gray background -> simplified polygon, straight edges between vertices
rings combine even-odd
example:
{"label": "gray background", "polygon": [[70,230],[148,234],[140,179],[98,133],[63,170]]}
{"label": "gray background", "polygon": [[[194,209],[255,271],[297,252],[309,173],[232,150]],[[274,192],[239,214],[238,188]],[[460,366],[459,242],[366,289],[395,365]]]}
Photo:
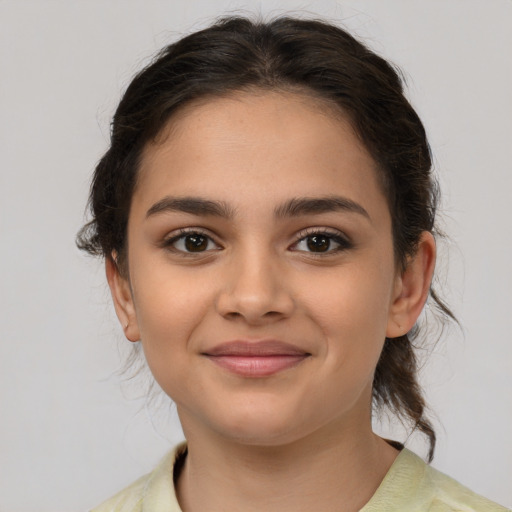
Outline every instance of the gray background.
{"label": "gray background", "polygon": [[[284,11],[312,12],[340,22],[406,71],[410,96],[426,125],[444,190],[442,220],[451,241],[442,245],[440,267],[445,295],[460,319],[464,330],[451,329],[430,355],[423,378],[430,403],[437,416],[439,443],[434,465],[479,492],[506,505],[512,505],[512,409],[511,398],[512,334],[511,202],[512,120],[512,2],[508,0],[286,1],[105,1],[10,1],[0,0],[0,321],[0,512],[46,512],[87,510],[151,468],[181,433],[174,410],[164,401],[145,408],[141,380],[123,386],[116,372],[127,346],[113,314],[101,264],[78,253],[73,239],[82,222],[89,179],[94,165],[106,147],[111,114],[128,80],[155,51],[181,34],[205,26],[212,17],[235,10],[278,14]],[[384,434],[403,439],[397,426],[377,425]],[[421,440],[412,438],[409,446],[424,454]]]}

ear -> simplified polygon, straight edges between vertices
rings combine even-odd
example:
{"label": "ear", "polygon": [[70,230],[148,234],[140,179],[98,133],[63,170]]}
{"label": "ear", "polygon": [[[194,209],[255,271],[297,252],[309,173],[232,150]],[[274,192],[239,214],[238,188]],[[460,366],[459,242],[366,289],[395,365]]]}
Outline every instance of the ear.
{"label": "ear", "polygon": [[404,335],[413,327],[423,308],[428,296],[436,260],[436,247],[433,235],[429,232],[423,232],[415,254],[409,258],[406,269],[396,279],[393,300],[391,306],[386,333],[386,337],[393,338]]}
{"label": "ear", "polygon": [[124,331],[126,338],[130,341],[135,342],[140,340],[140,334],[137,321],[133,299],[130,284],[128,278],[122,277],[115,259],[115,253],[110,258],[106,258],[106,274],[114,304],[115,310],[118,318]]}

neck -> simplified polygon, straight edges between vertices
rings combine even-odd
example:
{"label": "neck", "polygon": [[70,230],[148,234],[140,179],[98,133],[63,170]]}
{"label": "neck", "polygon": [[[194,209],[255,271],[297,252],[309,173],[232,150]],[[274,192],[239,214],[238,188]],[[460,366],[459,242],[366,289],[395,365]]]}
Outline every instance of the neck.
{"label": "neck", "polygon": [[351,512],[358,511],[367,503],[378,487],[399,452],[373,433],[369,426],[366,432],[359,428],[347,431],[318,432],[299,441],[277,446],[255,446],[236,442],[212,435],[196,435],[192,432],[187,434],[189,446],[186,462],[177,484],[178,499],[184,512],[203,512],[223,510],[298,512],[316,510]]}

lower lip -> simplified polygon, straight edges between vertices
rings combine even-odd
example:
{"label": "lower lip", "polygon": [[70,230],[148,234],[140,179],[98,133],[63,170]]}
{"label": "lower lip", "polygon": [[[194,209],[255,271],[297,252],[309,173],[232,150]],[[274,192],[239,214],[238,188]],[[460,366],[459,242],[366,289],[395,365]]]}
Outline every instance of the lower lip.
{"label": "lower lip", "polygon": [[206,356],[217,365],[235,374],[246,377],[255,378],[270,376],[282,371],[295,367],[308,357],[305,353],[304,355],[284,355],[254,356],[232,356],[228,355],[216,356]]}

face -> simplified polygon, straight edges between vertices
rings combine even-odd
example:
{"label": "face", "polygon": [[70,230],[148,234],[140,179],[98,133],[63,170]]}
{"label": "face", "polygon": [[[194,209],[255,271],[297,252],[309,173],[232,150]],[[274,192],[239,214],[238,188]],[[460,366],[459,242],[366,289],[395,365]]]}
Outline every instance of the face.
{"label": "face", "polygon": [[348,121],[330,116],[316,100],[293,94],[247,93],[188,107],[168,126],[168,133],[145,150],[128,224],[128,278],[124,279],[111,268],[110,279],[118,312],[129,340],[141,340],[150,369],[163,390],[175,401],[185,433],[204,431],[250,444],[272,445],[294,441],[320,431],[370,427],[370,405],[373,374],[386,336],[395,335],[397,307],[404,286],[395,269],[390,212],[376,175],[375,163],[354,133]]}

